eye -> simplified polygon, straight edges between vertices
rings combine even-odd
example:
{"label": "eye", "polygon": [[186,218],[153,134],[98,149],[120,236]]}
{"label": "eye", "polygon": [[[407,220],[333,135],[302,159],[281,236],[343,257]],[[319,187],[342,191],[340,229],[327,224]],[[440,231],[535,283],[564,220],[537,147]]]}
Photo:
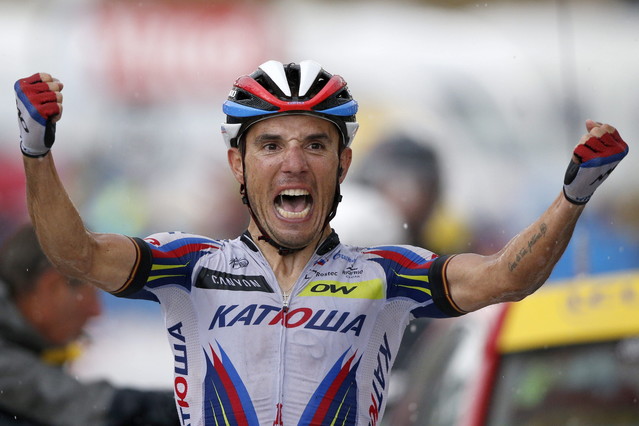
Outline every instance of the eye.
{"label": "eye", "polygon": [[319,142],[315,141],[317,142],[312,142],[309,144],[309,148],[312,150],[320,150],[324,149],[324,144],[321,142]]}
{"label": "eye", "polygon": [[262,147],[263,150],[268,151],[274,151],[278,149],[278,145],[274,142],[270,142],[268,143],[264,143]]}

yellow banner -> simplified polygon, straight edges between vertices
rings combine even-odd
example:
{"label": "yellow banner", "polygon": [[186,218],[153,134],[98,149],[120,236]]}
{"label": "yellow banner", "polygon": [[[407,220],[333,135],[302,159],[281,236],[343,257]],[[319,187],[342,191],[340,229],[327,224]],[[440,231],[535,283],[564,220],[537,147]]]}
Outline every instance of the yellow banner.
{"label": "yellow banner", "polygon": [[510,352],[552,346],[609,340],[639,335],[639,271],[628,273],[600,275],[558,283],[548,283],[539,291],[520,302],[513,303],[509,306],[497,344],[500,352]]}

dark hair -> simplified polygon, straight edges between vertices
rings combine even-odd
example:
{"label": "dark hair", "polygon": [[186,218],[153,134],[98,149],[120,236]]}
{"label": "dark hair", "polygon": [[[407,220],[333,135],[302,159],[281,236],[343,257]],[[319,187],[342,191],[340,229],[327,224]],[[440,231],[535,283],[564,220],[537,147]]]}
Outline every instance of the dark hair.
{"label": "dark hair", "polygon": [[8,290],[10,297],[15,298],[22,294],[26,294],[33,290],[38,277],[46,270],[52,266],[40,246],[34,228],[30,225],[25,225],[19,229],[12,235],[6,239],[0,248],[0,280],[4,282]]}

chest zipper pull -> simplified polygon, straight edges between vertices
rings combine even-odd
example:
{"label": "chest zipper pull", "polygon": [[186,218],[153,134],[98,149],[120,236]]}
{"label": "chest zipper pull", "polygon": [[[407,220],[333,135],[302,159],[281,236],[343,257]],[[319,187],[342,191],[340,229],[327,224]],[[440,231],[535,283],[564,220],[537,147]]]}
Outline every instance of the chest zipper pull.
{"label": "chest zipper pull", "polygon": [[285,315],[288,311],[289,305],[289,296],[287,293],[283,293],[283,308],[282,310]]}
{"label": "chest zipper pull", "polygon": [[283,326],[286,326],[287,322],[287,315],[289,307],[288,304],[288,300],[289,296],[285,293],[283,293],[283,302],[281,314],[281,322]]}

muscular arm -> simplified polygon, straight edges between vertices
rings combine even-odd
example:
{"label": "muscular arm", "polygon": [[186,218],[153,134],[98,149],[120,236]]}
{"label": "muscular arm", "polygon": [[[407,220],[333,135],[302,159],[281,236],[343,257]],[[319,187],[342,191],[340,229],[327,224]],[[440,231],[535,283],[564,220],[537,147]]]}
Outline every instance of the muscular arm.
{"label": "muscular arm", "polygon": [[614,127],[587,119],[586,124],[587,133],[582,137],[575,149],[565,177],[563,191],[541,217],[514,238],[499,252],[490,256],[482,256],[474,254],[461,254],[450,259],[445,271],[450,296],[460,310],[469,312],[494,303],[519,300],[537,290],[546,280],[568,244],[580,214],[597,187],[606,179],[628,152],[628,147]]}
{"label": "muscular arm", "polygon": [[63,273],[90,282],[106,291],[115,291],[126,283],[137,259],[137,252],[134,244],[128,237],[112,234],[100,234],[89,232],[69,197],[58,175],[50,149],[54,142],[56,122],[61,118],[63,97],[61,93],[64,84],[47,73],[37,73],[27,78],[18,80],[14,87],[16,94],[16,103],[20,128],[20,144],[23,155],[27,184],[27,202],[32,221],[42,247],[52,263]]}
{"label": "muscular arm", "polygon": [[126,236],[114,234],[99,234],[88,231],[65,189],[55,168],[52,152],[39,158],[24,157],[24,164],[27,181],[27,201],[31,218],[40,242],[49,259],[62,273],[89,281],[107,291],[116,291],[127,281],[136,261],[136,250],[133,242]]}
{"label": "muscular arm", "polygon": [[577,221],[585,206],[572,204],[561,193],[540,218],[515,237],[499,252],[490,256],[484,256],[473,254],[460,254],[451,259],[447,268],[447,278],[451,296],[460,309],[469,312],[494,303],[520,300],[538,289],[546,280],[563,253],[571,237]]}

